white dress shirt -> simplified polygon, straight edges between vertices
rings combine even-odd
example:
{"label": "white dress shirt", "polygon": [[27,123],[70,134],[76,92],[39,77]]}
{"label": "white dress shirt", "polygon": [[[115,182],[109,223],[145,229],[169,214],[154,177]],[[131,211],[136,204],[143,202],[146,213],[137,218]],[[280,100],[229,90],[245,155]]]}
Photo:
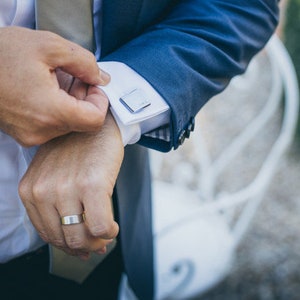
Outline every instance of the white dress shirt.
{"label": "white dress shirt", "polygon": [[[111,110],[119,126],[123,140],[124,145],[137,142],[141,135],[169,122],[169,107],[156,91],[152,88],[148,82],[127,66],[118,62],[104,62],[99,64],[101,68],[111,74],[111,82],[105,87],[101,87],[108,96],[110,101]],[[27,215],[23,205],[18,195],[18,183],[26,169],[26,163],[22,154],[22,149],[14,140],[0,130],[0,263],[34,250],[38,248],[44,244],[31,223]],[[34,0],[1,0],[0,5],[0,27],[11,26],[19,26],[33,28],[35,23]],[[125,102],[137,92],[142,93],[142,95],[150,105],[136,113],[131,113]],[[95,30],[101,30],[101,19],[98,18],[101,7],[101,0],[94,0]],[[100,58],[101,47],[100,43],[96,39],[97,49],[95,53],[96,57]],[[31,155],[35,152],[33,147]],[[120,101],[121,97],[124,101]]]}

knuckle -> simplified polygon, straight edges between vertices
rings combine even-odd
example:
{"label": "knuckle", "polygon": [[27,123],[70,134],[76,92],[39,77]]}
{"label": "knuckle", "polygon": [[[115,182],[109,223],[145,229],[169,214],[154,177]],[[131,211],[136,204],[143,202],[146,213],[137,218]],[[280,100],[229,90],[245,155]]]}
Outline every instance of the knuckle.
{"label": "knuckle", "polygon": [[41,230],[39,230],[38,233],[42,240],[47,243],[50,243],[50,239],[46,232]]}
{"label": "knuckle", "polygon": [[54,239],[50,241],[47,242],[52,244],[59,249],[64,249],[66,246],[66,244],[64,240],[65,239],[58,238]]}
{"label": "knuckle", "polygon": [[96,189],[96,186],[98,190],[99,184],[99,177],[98,179],[95,173],[94,175],[92,171],[87,171],[84,177],[80,176],[75,179],[76,185],[83,194],[84,195],[89,192]]}
{"label": "knuckle", "polygon": [[55,186],[55,190],[56,194],[63,196],[64,195],[68,193],[68,191],[72,190],[72,182],[66,178],[64,179],[66,180],[64,180],[57,185]]}
{"label": "knuckle", "polygon": [[119,231],[118,226],[115,222],[113,222],[109,224],[101,224],[95,225],[90,227],[90,231],[93,236],[98,237],[106,238],[110,239],[116,237]]}
{"label": "knuckle", "polygon": [[33,146],[42,144],[46,142],[49,138],[45,135],[34,133],[28,134],[28,132],[25,134],[20,134],[17,138],[17,139],[21,146],[26,147],[31,147]]}
{"label": "knuckle", "polygon": [[24,200],[25,199],[30,198],[29,196],[30,190],[28,185],[28,181],[23,177],[20,182],[18,187],[18,191],[20,196],[20,198]]}
{"label": "knuckle", "polygon": [[89,62],[90,62],[92,66],[97,66],[97,61],[95,56],[92,52],[88,51],[87,54],[87,58],[88,56]]}
{"label": "knuckle", "polygon": [[100,225],[95,225],[90,227],[90,231],[93,236],[98,237],[98,236],[100,237],[104,237],[108,235],[109,229],[108,231],[108,226],[107,226],[104,224],[98,224]]}
{"label": "knuckle", "polygon": [[47,193],[47,185],[39,181],[34,184],[33,183],[32,190],[32,195],[34,200],[38,203],[42,202],[45,197],[46,197]]}
{"label": "knuckle", "polygon": [[89,64],[89,66],[93,71],[95,67],[97,67],[96,71],[97,69],[98,71],[97,62],[95,55],[91,52],[85,49],[81,49],[84,51],[86,62],[86,64]]}
{"label": "knuckle", "polygon": [[36,145],[40,145],[46,142],[47,140],[43,137],[38,135],[34,135],[28,138],[24,141],[26,146],[27,147],[31,147]]}
{"label": "knuckle", "polygon": [[69,248],[73,250],[78,250],[83,249],[85,248],[85,244],[81,237],[79,236],[74,236],[66,238],[66,242]]}
{"label": "knuckle", "polygon": [[19,144],[24,147],[30,147],[36,145],[35,143],[36,139],[36,137],[34,137],[31,135],[18,135],[20,136],[16,136],[18,137],[16,138]]}

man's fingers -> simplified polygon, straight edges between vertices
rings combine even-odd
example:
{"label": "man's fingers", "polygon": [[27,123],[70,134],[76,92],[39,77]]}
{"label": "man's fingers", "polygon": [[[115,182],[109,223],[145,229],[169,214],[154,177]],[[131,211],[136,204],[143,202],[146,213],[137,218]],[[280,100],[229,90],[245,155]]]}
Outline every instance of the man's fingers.
{"label": "man's fingers", "polygon": [[[72,77],[74,79],[68,91],[69,94],[79,100],[83,100],[85,99],[87,94],[87,90],[89,85],[80,80],[76,78]],[[63,90],[67,91],[66,89]]]}
{"label": "man's fingers", "polygon": [[91,211],[90,209],[86,209],[85,215],[86,215],[85,225],[86,225],[90,233],[93,237],[100,237],[101,239],[110,240],[114,238],[118,235],[119,231],[119,227],[117,223],[113,220],[113,218],[112,214],[108,213],[107,214],[107,209],[104,207],[102,211],[100,213],[100,210],[96,210],[97,215],[95,214],[95,210]]}
{"label": "man's fingers", "polygon": [[105,193],[105,187],[96,189],[91,186],[85,194],[85,201],[83,201],[85,210],[85,223],[91,235],[95,237],[100,237],[106,239],[112,239],[116,237],[119,231],[119,226],[114,220],[112,201],[110,197]]}
{"label": "man's fingers", "polygon": [[[63,105],[64,109],[60,111],[60,116],[62,127],[62,131],[92,131],[99,130],[103,124],[105,119],[108,107],[108,102],[106,99],[90,101],[80,100],[68,94],[63,91],[60,92],[64,94],[61,98],[60,97],[61,101],[60,105]],[[95,98],[97,95],[89,97]],[[93,104],[98,101],[98,105]],[[99,101],[102,101],[100,106]]]}
{"label": "man's fingers", "polygon": [[96,62],[95,56],[89,51],[80,46],[57,35],[49,32],[47,33],[44,32],[43,38],[47,40],[47,47],[45,50],[47,54],[45,63],[50,66],[54,69],[59,68],[88,84],[95,85],[104,85],[108,83],[110,79],[109,75],[103,71],[100,70]]}
{"label": "man's fingers", "polygon": [[67,127],[63,128],[67,131],[91,131],[100,129],[105,119],[109,103],[107,97],[104,92],[95,86],[88,85],[79,79],[75,79],[69,89],[69,92],[67,93],[63,90],[60,91],[60,97],[56,97],[57,100],[64,101],[60,105],[65,108],[61,112],[61,118],[67,125]]}
{"label": "man's fingers", "polygon": [[[99,130],[104,122],[108,105],[106,100],[102,102],[97,98],[95,92],[87,97],[87,90],[89,85],[102,85],[108,82],[109,76],[100,70],[92,53],[78,45],[67,40],[52,32],[13,27],[1,29],[1,37],[10,41],[1,45],[1,55],[4,71],[0,81],[2,86],[1,115],[1,129],[19,142],[23,146],[29,146],[42,144],[56,137],[74,131],[89,132]],[[80,83],[76,85],[79,96],[73,94],[73,98],[69,93],[73,87],[74,77]],[[20,47],[24,48],[18,55],[14,55]],[[16,86],[15,82],[21,83]]]}
{"label": "man's fingers", "polygon": [[99,110],[106,114],[109,103],[108,99],[106,95],[102,90],[95,86],[89,86],[87,91],[87,95],[85,99],[87,101],[94,104]]}

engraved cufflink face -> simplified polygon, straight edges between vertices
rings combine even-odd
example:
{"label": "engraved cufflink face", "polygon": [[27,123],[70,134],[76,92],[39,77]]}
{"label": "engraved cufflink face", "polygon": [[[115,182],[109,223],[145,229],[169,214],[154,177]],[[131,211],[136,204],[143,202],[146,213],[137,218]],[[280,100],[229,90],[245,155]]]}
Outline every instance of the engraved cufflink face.
{"label": "engraved cufflink face", "polygon": [[123,96],[119,99],[122,104],[132,113],[136,113],[140,111],[150,105],[151,103],[147,98],[145,94],[140,90],[138,89],[134,89],[134,90]]}

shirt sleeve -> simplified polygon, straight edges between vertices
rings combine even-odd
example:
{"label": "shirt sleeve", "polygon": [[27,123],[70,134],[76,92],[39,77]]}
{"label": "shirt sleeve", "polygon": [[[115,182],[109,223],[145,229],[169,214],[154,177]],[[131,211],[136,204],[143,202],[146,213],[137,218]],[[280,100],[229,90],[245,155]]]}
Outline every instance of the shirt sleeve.
{"label": "shirt sleeve", "polygon": [[[120,130],[124,146],[128,144],[133,144],[137,142],[143,134],[154,132],[160,128],[166,126],[170,121],[170,110],[168,105],[156,90],[140,75],[123,63],[117,62],[99,62],[98,64],[100,68],[110,74],[111,80],[109,84],[105,86],[98,86],[108,97],[110,104],[110,109]],[[160,139],[167,139],[168,134],[165,135],[158,135]]]}

